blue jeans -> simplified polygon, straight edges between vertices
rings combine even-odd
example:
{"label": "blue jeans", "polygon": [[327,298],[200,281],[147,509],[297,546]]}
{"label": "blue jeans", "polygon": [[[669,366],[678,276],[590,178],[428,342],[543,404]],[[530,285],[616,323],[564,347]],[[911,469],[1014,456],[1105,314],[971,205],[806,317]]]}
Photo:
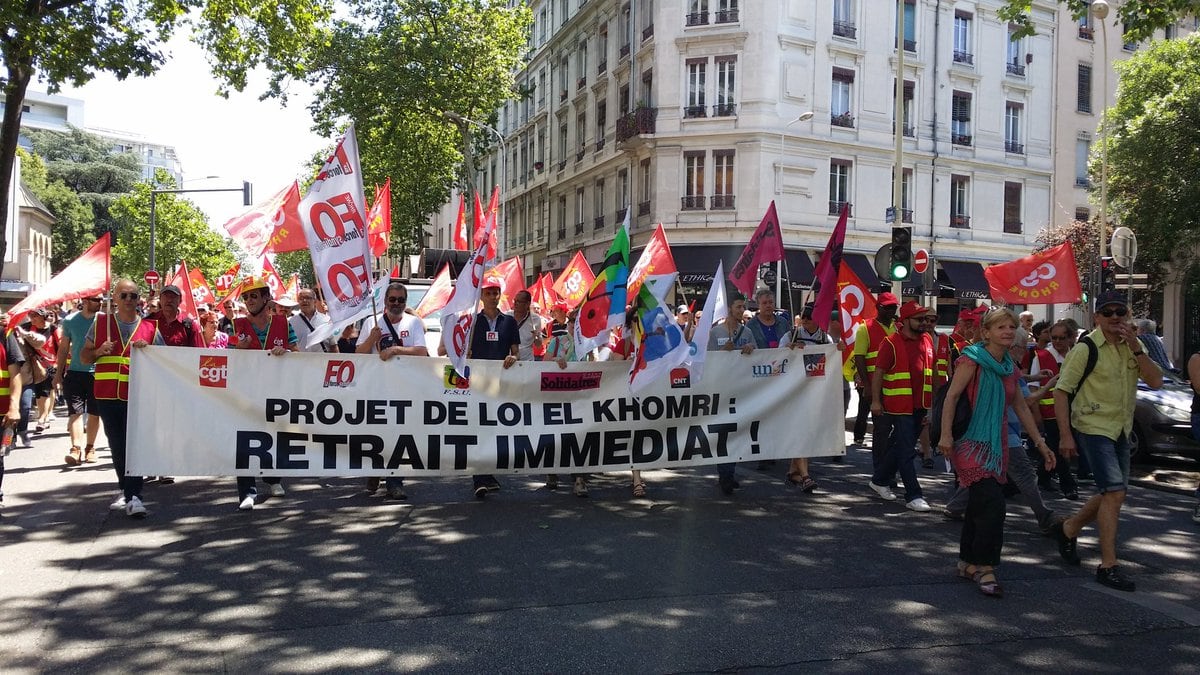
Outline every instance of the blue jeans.
{"label": "blue jeans", "polygon": [[916,443],[920,427],[926,411],[922,409],[911,414],[895,415],[886,413],[882,415],[891,430],[886,453],[875,469],[872,479],[873,484],[879,486],[889,486],[898,470],[905,488],[905,502],[923,497],[914,463],[916,455]]}
{"label": "blue jeans", "polygon": [[135,496],[140,498],[144,480],[143,476],[126,476],[126,454],[128,401],[102,399],[97,401],[99,415],[102,420],[119,486],[127,500]]}
{"label": "blue jeans", "polygon": [[1102,494],[1109,492],[1127,490],[1129,481],[1131,444],[1127,435],[1123,433],[1115,440],[1105,436],[1077,433],[1081,458],[1085,457],[1092,472],[1097,491]]}
{"label": "blue jeans", "polygon": [[[1200,415],[1194,414],[1191,417],[1191,422],[1193,438],[1200,441]],[[1200,498],[1200,484],[1198,484],[1196,492],[1197,498]]]}
{"label": "blue jeans", "polygon": [[20,437],[23,441],[27,437],[31,411],[34,401],[36,385],[27,385],[22,388],[20,399],[20,419],[15,429],[15,435]]}
{"label": "blue jeans", "polygon": [[386,477],[385,480],[385,488],[390,490],[394,488],[401,488],[404,483],[403,477]]}

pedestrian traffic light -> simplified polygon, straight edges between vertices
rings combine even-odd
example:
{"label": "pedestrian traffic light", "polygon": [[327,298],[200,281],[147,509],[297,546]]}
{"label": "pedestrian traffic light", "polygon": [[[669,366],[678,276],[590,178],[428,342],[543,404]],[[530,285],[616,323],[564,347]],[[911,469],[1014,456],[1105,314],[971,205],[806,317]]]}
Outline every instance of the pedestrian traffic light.
{"label": "pedestrian traffic light", "polygon": [[1099,282],[1099,292],[1102,293],[1116,290],[1116,271],[1115,262],[1113,257],[1103,257],[1100,259]]}
{"label": "pedestrian traffic light", "polygon": [[911,227],[893,227],[892,232],[892,237],[889,270],[891,281],[905,281],[911,276],[913,258],[911,245],[912,231]]}

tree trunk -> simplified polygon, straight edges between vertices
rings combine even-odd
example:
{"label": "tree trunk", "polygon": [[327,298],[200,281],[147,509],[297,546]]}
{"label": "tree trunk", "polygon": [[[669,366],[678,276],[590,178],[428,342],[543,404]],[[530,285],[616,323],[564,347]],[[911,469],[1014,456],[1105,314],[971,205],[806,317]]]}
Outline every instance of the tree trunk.
{"label": "tree trunk", "polygon": [[6,251],[10,243],[6,239],[7,219],[9,208],[10,184],[13,177],[19,138],[23,102],[31,77],[32,69],[21,65],[9,63],[7,68],[8,72],[8,80],[4,89],[5,106],[2,125],[0,129],[0,278],[2,278]]}

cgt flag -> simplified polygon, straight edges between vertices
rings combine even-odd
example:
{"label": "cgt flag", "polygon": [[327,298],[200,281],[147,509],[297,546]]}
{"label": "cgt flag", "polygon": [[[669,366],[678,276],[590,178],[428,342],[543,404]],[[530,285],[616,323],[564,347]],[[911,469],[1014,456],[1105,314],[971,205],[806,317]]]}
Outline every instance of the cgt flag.
{"label": "cgt flag", "polygon": [[298,182],[293,183],[242,214],[226,222],[223,226],[233,240],[254,257],[258,257],[267,252],[283,252],[303,249],[307,247],[302,231],[298,209],[300,201]]}
{"label": "cgt flag", "polygon": [[784,250],[778,217],[774,200],[772,201],[766,213],[740,256],[729,273],[729,279],[742,294],[748,297],[753,294],[758,269],[762,264],[784,260]]}
{"label": "cgt flag", "polygon": [[594,281],[595,277],[586,259],[581,251],[577,251],[570,262],[557,278],[553,285],[552,290],[565,302],[572,308],[578,306],[586,296]]}
{"label": "cgt flag", "polygon": [[189,269],[189,277],[195,302],[203,304],[215,305],[216,299],[209,284],[204,275],[202,270],[198,268]]}
{"label": "cgt flag", "polygon": [[487,247],[486,251],[487,259],[490,260],[496,257],[498,248],[496,231],[498,226],[497,222],[499,198],[499,185],[494,188],[486,213],[482,207],[478,193],[475,194],[474,212],[475,216],[475,230],[473,242],[477,249],[486,238]]}
{"label": "cgt flag", "polygon": [[983,271],[989,285],[990,294],[994,301],[1016,304],[1039,304],[1076,303],[1080,301],[1082,292],[1072,244],[1068,242],[1050,249],[1009,262],[991,266]]}
{"label": "cgt flag", "polygon": [[839,314],[841,322],[842,338],[845,348],[842,352],[843,364],[843,374],[847,381],[853,381],[855,365],[852,356],[858,327],[864,322],[877,316],[876,300],[866,285],[858,278],[849,265],[842,265],[839,270],[838,283]]}
{"label": "cgt flag", "polygon": [[460,202],[454,227],[453,234],[453,249],[465,251],[469,250],[466,234],[465,219],[465,207],[466,205],[465,194],[460,193]]}

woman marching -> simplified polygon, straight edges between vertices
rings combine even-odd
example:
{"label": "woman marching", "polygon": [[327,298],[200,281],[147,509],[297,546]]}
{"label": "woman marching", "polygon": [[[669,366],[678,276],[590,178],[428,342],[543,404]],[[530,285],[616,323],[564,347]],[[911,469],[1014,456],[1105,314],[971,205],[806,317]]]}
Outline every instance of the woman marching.
{"label": "woman marching", "polygon": [[[1048,471],[1055,467],[1054,456],[1043,440],[1023,395],[1018,395],[1018,371],[1009,353],[1018,323],[1016,316],[1008,308],[993,308],[984,315],[981,324],[981,341],[966,348],[955,364],[954,375],[944,403],[939,446],[944,455],[951,458],[960,485],[970,490],[960,541],[960,558],[957,568],[958,576],[975,581],[982,593],[993,598],[1004,594],[994,571],[1001,557],[1006,504],[1001,485],[1007,482],[1006,469],[1010,450],[1007,446],[1006,408],[1011,405],[1029,437],[1035,441]],[[952,437],[952,423],[959,398],[965,393],[969,397],[973,413],[967,430],[959,440]]]}

